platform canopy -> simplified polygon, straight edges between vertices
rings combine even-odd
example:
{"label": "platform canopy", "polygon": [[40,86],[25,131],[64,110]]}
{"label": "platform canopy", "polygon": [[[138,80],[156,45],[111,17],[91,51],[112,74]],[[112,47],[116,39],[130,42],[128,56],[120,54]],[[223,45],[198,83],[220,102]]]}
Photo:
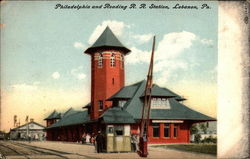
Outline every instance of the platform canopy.
{"label": "platform canopy", "polygon": [[55,128],[60,127],[66,126],[77,125],[82,124],[90,120],[89,117],[88,112],[86,111],[81,111],[83,110],[78,111],[71,108],[69,110],[65,112],[62,118],[57,122],[48,127],[47,129]]}
{"label": "platform canopy", "polygon": [[107,26],[105,30],[103,32],[91,47],[89,47],[86,51],[85,49],[85,53],[90,54],[96,52],[97,50],[106,49],[115,49],[120,50],[125,54],[129,53],[131,51],[123,45],[117,38],[108,26]]}

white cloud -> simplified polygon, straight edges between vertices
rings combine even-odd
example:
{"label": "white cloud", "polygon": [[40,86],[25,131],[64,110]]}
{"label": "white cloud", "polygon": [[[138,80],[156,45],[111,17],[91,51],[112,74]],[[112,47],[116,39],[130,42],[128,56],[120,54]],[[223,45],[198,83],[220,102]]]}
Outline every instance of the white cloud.
{"label": "white cloud", "polygon": [[200,39],[200,41],[202,44],[212,46],[213,44],[213,40],[209,39]]}
{"label": "white cloud", "polygon": [[136,34],[138,35],[133,35],[132,37],[137,40],[138,43],[145,43],[152,39],[153,35],[154,34],[144,34],[140,35]]}
{"label": "white cloud", "polygon": [[86,78],[86,74],[82,72],[83,66],[79,66],[78,68],[75,68],[71,70],[71,74],[76,78],[79,80],[82,80]]}
{"label": "white cloud", "polygon": [[113,32],[117,37],[118,35],[118,37],[122,35],[125,27],[129,28],[129,25],[127,25],[123,22],[121,21],[109,20],[105,20],[107,21],[103,21],[102,24],[98,25],[93,32],[90,37],[88,41],[89,44],[93,44],[101,34],[108,25],[109,27]]}
{"label": "white cloud", "polygon": [[[160,84],[166,84],[169,78],[174,76],[174,72],[181,70],[185,70],[191,66],[193,64],[190,64],[178,58],[180,55],[185,54],[185,49],[187,49],[191,47],[193,43],[193,41],[198,40],[197,36],[193,33],[185,31],[181,31],[183,32],[177,32],[169,33],[164,35],[162,40],[159,41],[156,51],[155,50],[154,72],[158,73],[156,81]],[[126,58],[126,63],[130,64],[143,63],[149,63],[151,55],[151,50],[149,51],[143,51],[135,47],[131,47],[131,54],[129,54]]]}
{"label": "white cloud", "polygon": [[[173,59],[177,58],[181,53],[185,53],[184,50],[185,49],[189,48],[192,46],[192,42],[196,39],[196,35],[192,33],[184,31],[182,32],[175,32],[167,34],[164,35],[163,39],[159,41],[157,49],[155,52],[155,62],[161,62],[166,60]],[[149,63],[149,61],[151,54],[150,55],[151,50],[149,51],[143,51],[134,47],[132,47],[131,50],[131,54],[127,56],[127,63],[133,63],[131,64],[140,63],[146,62],[144,63]]]}
{"label": "white cloud", "polygon": [[156,62],[155,63],[154,70],[155,72],[159,72],[167,70],[173,70],[171,71],[178,69],[186,70],[189,66],[188,63],[181,60],[165,61],[167,60],[161,60]]}
{"label": "white cloud", "polygon": [[82,49],[82,50],[86,48],[85,45],[80,42],[74,42],[74,47],[78,49]]}
{"label": "white cloud", "polygon": [[55,72],[52,74],[52,78],[55,79],[59,79],[60,77],[60,76],[59,72]]}
{"label": "white cloud", "polygon": [[156,62],[154,69],[154,72],[159,74],[156,79],[156,83],[160,85],[165,86],[170,77],[176,76],[175,75],[174,73],[179,71],[180,70],[187,70],[189,66],[190,65],[186,62],[181,60],[178,60],[170,61],[163,60],[161,61]]}
{"label": "white cloud", "polygon": [[21,92],[19,91],[25,92],[29,92],[37,90],[37,85],[35,84],[31,85],[24,83],[22,84],[16,84],[11,86],[11,89],[12,87],[14,91]]}
{"label": "white cloud", "polygon": [[140,50],[135,47],[132,47],[131,49],[131,53],[128,55],[124,57],[126,58],[125,61],[126,63],[131,64],[144,63],[148,63],[150,59],[150,57],[151,55],[149,51],[144,51]]}
{"label": "white cloud", "polygon": [[190,32],[183,31],[181,32],[176,32],[165,34],[163,38],[159,43],[156,52],[156,60],[166,60],[171,58],[175,58],[181,54],[182,52],[183,54],[184,49],[190,48],[192,44],[192,42],[196,39],[196,35]]}
{"label": "white cloud", "polygon": [[80,80],[85,79],[86,75],[87,74],[81,73],[79,74],[78,74],[77,78]]}

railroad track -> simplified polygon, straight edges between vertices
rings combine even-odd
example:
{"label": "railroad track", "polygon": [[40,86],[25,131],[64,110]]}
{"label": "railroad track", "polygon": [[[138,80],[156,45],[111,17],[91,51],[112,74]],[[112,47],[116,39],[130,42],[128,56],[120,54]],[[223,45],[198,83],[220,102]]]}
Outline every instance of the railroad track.
{"label": "railroad track", "polygon": [[59,158],[68,159],[68,157],[62,155],[68,154],[70,153],[67,153],[63,152],[49,149],[32,146],[19,143],[13,142],[7,141],[9,142],[4,142],[0,141],[0,153],[4,156],[22,156],[28,159],[30,159],[29,155],[30,156],[38,155],[43,156],[50,156],[52,155],[57,157],[55,158]]}

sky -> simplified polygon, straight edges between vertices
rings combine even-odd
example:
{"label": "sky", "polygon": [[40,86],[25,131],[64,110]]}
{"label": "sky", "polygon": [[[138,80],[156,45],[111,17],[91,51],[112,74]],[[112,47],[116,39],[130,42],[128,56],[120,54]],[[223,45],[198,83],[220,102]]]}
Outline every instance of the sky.
{"label": "sky", "polygon": [[[25,117],[28,116],[38,122],[45,125],[44,118],[54,110],[64,111],[71,107],[79,109],[90,101],[90,56],[83,53],[97,39],[107,25],[124,45],[132,51],[125,58],[125,84],[128,85],[146,79],[152,46],[152,37],[156,34],[156,42],[154,68],[154,82],[160,86],[168,88],[189,100],[183,103],[191,108],[216,118],[217,74],[217,40],[218,2],[206,2],[210,9],[172,9],[176,4],[197,6],[200,8],[204,2],[171,2],[130,2],[126,1],[118,2],[108,2],[102,1],[90,2],[78,1],[72,2],[42,1],[30,2],[10,1],[1,3],[1,126],[1,130],[9,131],[13,126],[13,116],[16,115],[21,124],[25,124]],[[146,9],[115,9],[102,8],[107,2],[114,6],[118,5],[127,6],[134,3],[138,6],[143,3],[147,5]],[[81,5],[98,6],[103,5],[101,9],[55,9],[57,4],[64,5]],[[150,4],[169,6],[170,9],[149,9]]]}

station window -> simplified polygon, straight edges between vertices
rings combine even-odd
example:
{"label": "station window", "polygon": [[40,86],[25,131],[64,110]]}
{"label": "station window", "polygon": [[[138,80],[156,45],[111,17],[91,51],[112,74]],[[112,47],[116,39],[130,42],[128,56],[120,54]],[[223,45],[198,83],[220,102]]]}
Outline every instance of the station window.
{"label": "station window", "polygon": [[170,137],[170,124],[164,124],[164,137]]}
{"label": "station window", "polygon": [[112,53],[110,59],[110,63],[111,67],[115,67],[115,55],[116,54]]}
{"label": "station window", "polygon": [[99,110],[103,110],[103,101],[101,100],[98,101]]}
{"label": "station window", "polygon": [[113,134],[114,132],[114,127],[112,126],[108,126],[108,134]]}
{"label": "station window", "polygon": [[115,135],[120,136],[118,135],[123,135],[124,133],[124,127],[122,126],[115,126]]}
{"label": "station window", "polygon": [[160,126],[159,123],[153,123],[152,128],[153,126],[153,137],[159,137],[160,135],[159,134],[160,130]]}
{"label": "station window", "polygon": [[178,135],[178,125],[176,124],[174,124],[174,137],[177,137]]}

